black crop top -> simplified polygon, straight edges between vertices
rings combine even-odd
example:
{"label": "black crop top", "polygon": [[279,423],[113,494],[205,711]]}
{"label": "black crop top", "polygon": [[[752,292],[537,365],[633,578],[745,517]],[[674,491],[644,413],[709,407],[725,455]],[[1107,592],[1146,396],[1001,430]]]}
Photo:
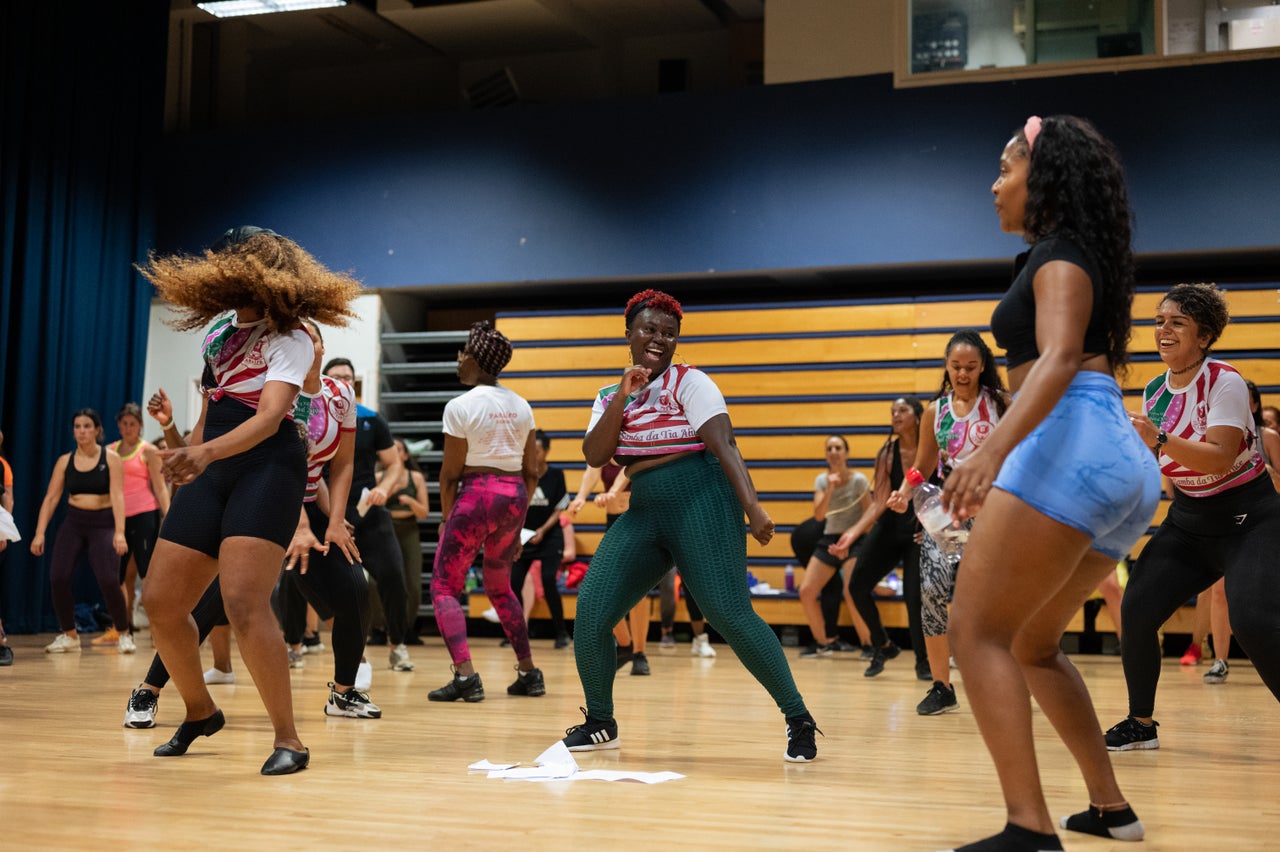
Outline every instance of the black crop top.
{"label": "black crop top", "polygon": [[1093,291],[1093,302],[1084,340],[1084,353],[1089,354],[1105,353],[1110,350],[1103,314],[1102,284],[1101,275],[1092,257],[1073,242],[1063,237],[1049,236],[1039,241],[1015,260],[1013,282],[993,312],[991,320],[991,329],[998,345],[1006,351],[1006,367],[1012,369],[1040,357],[1036,340],[1034,278],[1041,266],[1054,261],[1065,261],[1080,267],[1091,279]]}
{"label": "black crop top", "polygon": [[77,451],[73,450],[69,455],[64,480],[66,489],[69,495],[86,494],[98,494],[105,495],[110,493],[110,482],[105,445],[101,450],[99,459],[94,468],[86,472],[78,471],[75,466],[75,456]]}

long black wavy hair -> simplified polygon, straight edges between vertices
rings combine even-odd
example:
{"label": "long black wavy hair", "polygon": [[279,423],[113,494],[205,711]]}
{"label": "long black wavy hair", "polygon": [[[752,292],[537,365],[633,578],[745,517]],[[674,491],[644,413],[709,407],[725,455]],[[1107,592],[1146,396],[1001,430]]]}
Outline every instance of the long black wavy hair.
{"label": "long black wavy hair", "polygon": [[1032,242],[1054,234],[1066,237],[1090,254],[1102,273],[1103,316],[1108,342],[1107,358],[1113,371],[1122,371],[1127,363],[1135,279],[1132,252],[1132,218],[1121,161],[1115,148],[1089,121],[1071,115],[1044,117],[1039,135],[1034,138],[1034,147],[1028,146],[1023,128],[1015,132],[1015,150],[1030,157],[1027,182],[1027,200],[1023,225],[1026,238]]}
{"label": "long black wavy hair", "polygon": [[[966,328],[955,332],[946,345],[944,359],[949,357],[954,347],[958,345],[969,345],[978,351],[983,365],[979,377],[980,386],[990,391],[995,400],[998,415],[1003,416],[1007,408],[1006,389],[998,371],[992,351],[976,330],[971,328]],[[946,396],[953,388],[951,380],[944,363],[943,378],[937,397]]]}

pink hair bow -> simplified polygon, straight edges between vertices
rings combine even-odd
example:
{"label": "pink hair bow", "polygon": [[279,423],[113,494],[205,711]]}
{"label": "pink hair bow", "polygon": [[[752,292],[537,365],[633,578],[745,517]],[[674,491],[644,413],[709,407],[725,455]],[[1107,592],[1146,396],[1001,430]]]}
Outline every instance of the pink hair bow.
{"label": "pink hair bow", "polygon": [[1042,121],[1039,116],[1032,116],[1027,119],[1023,129],[1029,151],[1034,148],[1035,141],[1041,131]]}

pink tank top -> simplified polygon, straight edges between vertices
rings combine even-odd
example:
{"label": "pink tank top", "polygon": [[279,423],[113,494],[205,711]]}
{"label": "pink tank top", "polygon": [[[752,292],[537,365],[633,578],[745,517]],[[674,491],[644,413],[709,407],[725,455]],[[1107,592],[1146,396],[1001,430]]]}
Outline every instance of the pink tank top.
{"label": "pink tank top", "polygon": [[[142,441],[129,456],[120,455],[123,465],[123,490],[126,518],[158,509],[159,505],[151,488],[150,473],[146,461],[146,452],[154,448],[148,442]],[[121,441],[111,444],[113,450],[119,453]]]}

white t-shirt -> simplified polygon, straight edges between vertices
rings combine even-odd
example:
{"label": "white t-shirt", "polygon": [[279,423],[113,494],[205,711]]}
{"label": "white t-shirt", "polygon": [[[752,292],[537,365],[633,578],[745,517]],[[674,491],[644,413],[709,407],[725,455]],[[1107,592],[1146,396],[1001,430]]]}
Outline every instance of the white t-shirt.
{"label": "white t-shirt", "polygon": [[443,417],[444,434],[467,440],[468,448],[465,464],[472,467],[488,467],[515,472],[522,471],[524,451],[530,433],[535,427],[532,410],[527,401],[514,392],[499,385],[479,385],[447,403]]}
{"label": "white t-shirt", "polygon": [[1233,466],[1224,474],[1207,474],[1186,468],[1162,452],[1159,458],[1162,472],[1183,493],[1193,497],[1217,495],[1266,474],[1258,448],[1259,444],[1249,404],[1249,393],[1243,379],[1231,365],[1208,357],[1188,385],[1177,389],[1168,386],[1168,371],[1152,379],[1144,389],[1144,410],[1155,426],[1170,435],[1193,441],[1203,441],[1209,428],[1216,426],[1231,426],[1241,430],[1242,434]]}
{"label": "white t-shirt", "polygon": [[[687,365],[672,365],[630,397],[624,409],[623,422],[614,457],[643,457],[706,449],[696,430],[718,414],[727,414],[727,406],[719,389],[705,373]],[[588,433],[595,427],[619,390],[619,383],[601,389],[595,400],[587,429]]]}

